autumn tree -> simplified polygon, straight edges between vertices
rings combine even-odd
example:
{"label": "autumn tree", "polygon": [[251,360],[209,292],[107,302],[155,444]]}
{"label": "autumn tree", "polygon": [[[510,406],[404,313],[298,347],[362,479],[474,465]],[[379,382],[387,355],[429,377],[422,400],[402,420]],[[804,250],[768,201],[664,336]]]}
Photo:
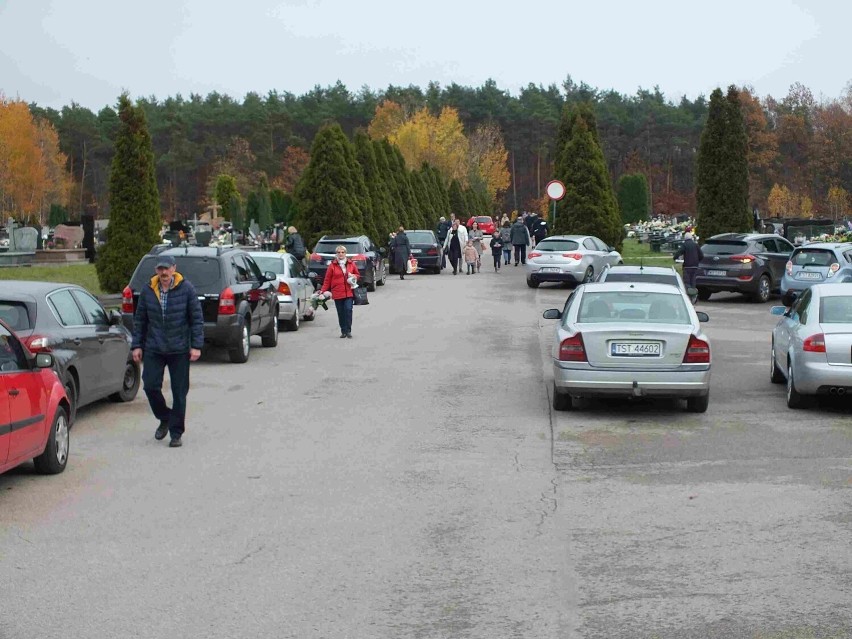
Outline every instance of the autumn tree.
{"label": "autumn tree", "polygon": [[390,100],[386,100],[376,107],[374,116],[369,125],[368,130],[369,137],[374,140],[380,140],[386,138],[390,138],[402,125],[406,119],[402,106]]}
{"label": "autumn tree", "polygon": [[110,219],[106,244],[100,249],[96,265],[101,288],[108,293],[120,292],[127,284],[141,258],[158,242],[162,222],[151,139],[143,109],[130,103],[129,96],[125,93],[119,97],[118,108],[120,123],[115,142],[115,151],[110,174]]}
{"label": "autumn tree", "polygon": [[772,217],[790,217],[798,214],[798,199],[790,190],[786,185],[773,184],[767,199],[767,207]]}
{"label": "autumn tree", "polygon": [[508,168],[508,152],[505,147],[502,133],[499,127],[493,121],[479,126],[469,138],[469,162],[471,178],[470,182],[481,185],[480,189],[486,198],[485,206],[489,208],[510,185],[510,174]]}
{"label": "autumn tree", "polygon": [[779,159],[777,138],[768,121],[764,107],[752,93],[750,89],[741,89],[740,94],[740,102],[743,115],[743,120],[746,131],[748,149],[749,193],[749,201],[755,205],[765,202],[773,181],[773,175]]}
{"label": "autumn tree", "polygon": [[828,211],[830,211],[832,218],[836,220],[846,217],[849,207],[850,198],[848,192],[840,186],[833,186],[829,188],[827,196]]}
{"label": "autumn tree", "polygon": [[618,181],[617,196],[621,217],[623,223],[633,223],[648,219],[649,215],[649,195],[647,178],[642,174],[623,174]]}
{"label": "autumn tree", "polygon": [[258,225],[262,231],[271,226],[272,220],[271,206],[268,181],[265,175],[262,175],[258,184],[257,195],[257,201],[258,205],[257,212],[257,219]]}
{"label": "autumn tree", "polygon": [[219,215],[225,216],[225,219],[230,219],[228,216],[228,204],[233,194],[238,192],[236,179],[232,176],[224,174],[220,174],[216,180],[214,195],[214,200],[217,204]]}
{"label": "autumn tree", "polygon": [[281,166],[281,171],[271,182],[271,187],[280,189],[287,193],[292,193],[308,164],[310,159],[308,152],[303,148],[296,146],[288,146],[284,151]]}

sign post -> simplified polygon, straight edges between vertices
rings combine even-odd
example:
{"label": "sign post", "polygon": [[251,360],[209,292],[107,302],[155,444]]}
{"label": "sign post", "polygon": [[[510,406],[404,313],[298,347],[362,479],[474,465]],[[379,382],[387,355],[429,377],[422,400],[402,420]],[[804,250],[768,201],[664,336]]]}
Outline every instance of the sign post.
{"label": "sign post", "polygon": [[560,180],[551,180],[546,186],[546,194],[552,201],[553,210],[552,219],[552,227],[555,233],[556,221],[556,202],[564,198],[566,191],[565,185]]}

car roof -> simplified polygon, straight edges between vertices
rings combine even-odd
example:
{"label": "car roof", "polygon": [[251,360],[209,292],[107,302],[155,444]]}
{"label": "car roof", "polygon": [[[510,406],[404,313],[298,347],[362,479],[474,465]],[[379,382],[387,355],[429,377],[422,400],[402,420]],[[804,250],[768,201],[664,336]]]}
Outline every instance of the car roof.
{"label": "car roof", "polygon": [[0,281],[0,295],[5,299],[12,301],[35,301],[36,297],[42,296],[59,289],[71,287],[76,288],[82,288],[77,285],[66,283],[11,280]]}
{"label": "car roof", "polygon": [[816,284],[810,287],[810,290],[816,293],[821,297],[848,296],[852,296],[852,283],[823,283],[821,284]]}
{"label": "car roof", "polygon": [[641,273],[672,275],[671,274],[677,275],[677,271],[672,267],[651,266],[637,265],[612,265],[604,268],[608,272]]}
{"label": "car roof", "polygon": [[631,291],[654,292],[673,294],[681,296],[684,295],[680,289],[669,284],[665,284],[646,282],[594,282],[580,285],[579,288],[584,292],[612,292]]}
{"label": "car roof", "polygon": [[359,240],[367,237],[363,235],[325,235],[320,238],[319,242],[326,241],[338,241],[355,240]]}
{"label": "car roof", "polygon": [[235,247],[203,247],[193,246],[170,247],[163,249],[158,248],[165,245],[157,245],[149,253],[149,255],[168,255],[176,257],[188,256],[191,257],[216,257],[228,252],[240,251],[244,253],[243,249]]}
{"label": "car roof", "polygon": [[712,236],[708,241],[751,241],[766,238],[773,238],[782,237],[775,234],[759,233],[725,233]]}
{"label": "car roof", "polygon": [[594,237],[589,235],[552,235],[547,237],[543,241],[556,239],[563,240],[573,240],[575,241],[579,239],[584,239],[588,237]]}
{"label": "car roof", "polygon": [[284,259],[289,254],[280,252],[272,251],[246,251],[250,256],[255,257],[276,257],[280,259]]}
{"label": "car roof", "polygon": [[852,242],[810,242],[796,248],[795,251],[799,251],[812,248],[823,249],[843,249],[852,247]]}

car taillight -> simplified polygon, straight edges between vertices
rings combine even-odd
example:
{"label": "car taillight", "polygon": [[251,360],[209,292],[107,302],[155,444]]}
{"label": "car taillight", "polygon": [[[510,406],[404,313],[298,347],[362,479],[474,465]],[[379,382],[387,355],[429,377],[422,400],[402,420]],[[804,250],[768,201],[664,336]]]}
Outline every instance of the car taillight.
{"label": "car taillight", "polygon": [[228,287],[222,291],[219,298],[218,313],[220,315],[232,315],[236,313],[235,298],[233,291]]}
{"label": "car taillight", "polygon": [[733,255],[729,257],[730,260],[744,264],[751,264],[754,260],[753,256],[746,255]]}
{"label": "car taillight", "polygon": [[578,333],[573,336],[565,339],[560,343],[559,352],[559,360],[563,361],[584,362],[588,361],[587,358],[581,333]]}
{"label": "car taillight", "polygon": [[542,257],[542,253],[534,251],[533,251],[529,253],[527,257],[530,258]]}
{"label": "car taillight", "polygon": [[45,352],[50,350],[50,341],[48,337],[34,334],[23,339],[24,343],[31,352]]}
{"label": "car taillight", "polygon": [[809,337],[804,340],[802,349],[806,352],[826,353],[825,336],[822,332],[818,334],[815,334]]}
{"label": "car taillight", "polygon": [[435,246],[426,251],[426,254],[431,256],[438,255],[439,252],[437,247]]}
{"label": "car taillight", "polygon": [[310,261],[313,262],[322,262],[323,259],[321,255],[315,252],[310,255]]}
{"label": "car taillight", "polygon": [[288,284],[284,282],[279,282],[278,287],[278,293],[282,295],[287,295],[287,296],[291,295],[291,292]]}
{"label": "car taillight", "polygon": [[792,275],[793,267],[793,262],[788,260],[786,264],[785,268],[787,275]]}
{"label": "car taillight", "polygon": [[709,343],[696,337],[695,335],[691,335],[683,360],[683,364],[710,363],[710,348]]}
{"label": "car taillight", "polygon": [[128,285],[123,289],[122,296],[122,303],[121,307],[122,313],[134,314],[135,310],[134,308],[133,295],[132,289]]}
{"label": "car taillight", "polygon": [[357,254],[351,257],[352,261],[356,264],[357,267],[362,268],[366,266],[367,256],[363,254]]}
{"label": "car taillight", "polygon": [[582,254],[578,253],[563,253],[562,256],[571,259],[577,260],[581,260],[583,256]]}
{"label": "car taillight", "polygon": [[840,265],[837,263],[832,263],[829,268],[829,270],[827,274],[828,279],[829,278],[833,277],[840,268]]}

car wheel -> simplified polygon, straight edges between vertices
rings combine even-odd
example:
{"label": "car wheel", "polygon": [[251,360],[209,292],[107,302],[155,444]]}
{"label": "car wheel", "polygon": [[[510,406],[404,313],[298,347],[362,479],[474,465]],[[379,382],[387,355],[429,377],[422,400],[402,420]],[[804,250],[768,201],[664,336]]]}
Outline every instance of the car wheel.
{"label": "car wheel", "polygon": [[787,372],[787,404],[788,408],[795,409],[801,408],[805,406],[805,397],[798,392],[795,387],[795,383],[793,373],[792,364],[789,362]]}
{"label": "car wheel", "polygon": [[377,274],[375,270],[375,268],[372,274],[372,281],[366,283],[366,288],[368,292],[374,292],[376,289],[376,284]]}
{"label": "car wheel", "polygon": [[539,287],[540,283],[539,281],[529,278],[527,278],[526,281],[528,287],[535,289]]}
{"label": "car wheel", "polygon": [[230,361],[234,363],[244,363],[249,360],[250,348],[250,333],[249,331],[250,321],[248,317],[244,317],[240,324],[239,338],[237,343],[228,351]]}
{"label": "car wheel", "polygon": [[67,376],[64,386],[66,394],[70,407],[68,420],[69,424],[73,424],[76,417],[78,394],[78,386],[71,372],[66,372]]}
{"label": "car wheel", "polygon": [[565,393],[560,393],[554,383],[552,390],[552,406],[555,411],[567,411],[573,409],[573,402],[571,396]]}
{"label": "car wheel", "polygon": [[129,402],[136,398],[141,382],[141,367],[131,360],[126,363],[121,390],[110,395],[109,399],[114,402]]}
{"label": "car wheel", "polygon": [[583,278],[582,283],[585,283],[592,282],[594,277],[594,270],[592,266],[589,266],[586,270]]}
{"label": "car wheel", "polygon": [[387,273],[386,269],[383,264],[381,271],[381,276],[377,283],[378,286],[384,286],[386,282],[387,277]]}
{"label": "car wheel", "polygon": [[[278,325],[278,306],[274,310],[273,316],[267,329],[261,334],[262,346],[267,347],[276,347],[278,343],[279,328]],[[298,322],[298,310],[295,316],[297,324]]]}
{"label": "car wheel", "polygon": [[771,283],[769,277],[764,274],[759,278],[757,290],[752,297],[753,301],[759,303],[763,303],[767,302],[770,296],[771,288]]}
{"label": "car wheel", "polygon": [[45,448],[42,454],[34,458],[35,470],[41,474],[57,474],[62,472],[66,467],[69,451],[69,422],[65,409],[59,405],[56,411]]}
{"label": "car wheel", "polygon": [[712,292],[706,288],[699,287],[697,297],[698,295],[698,300],[702,301],[706,301],[710,299]]}
{"label": "car wheel", "polygon": [[695,413],[705,413],[709,404],[709,392],[708,394],[701,396],[687,398],[687,411]]}
{"label": "car wheel", "polygon": [[778,367],[775,358],[774,339],[773,341],[770,353],[770,379],[771,383],[776,384],[780,384],[785,381],[784,376],[782,372]]}
{"label": "car wheel", "polygon": [[301,310],[297,302],[297,307],[292,318],[281,322],[284,330],[294,332],[299,330],[301,315]]}

